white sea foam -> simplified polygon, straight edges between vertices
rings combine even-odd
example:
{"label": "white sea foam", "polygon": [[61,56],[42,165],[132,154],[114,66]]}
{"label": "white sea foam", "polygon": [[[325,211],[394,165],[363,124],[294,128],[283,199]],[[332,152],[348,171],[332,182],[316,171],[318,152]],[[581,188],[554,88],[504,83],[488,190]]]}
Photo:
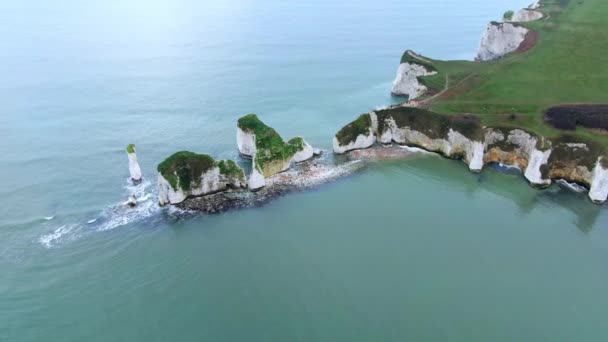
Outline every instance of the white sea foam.
{"label": "white sea foam", "polygon": [[555,182],[557,183],[561,186],[572,191],[579,193],[586,192],[587,190],[586,188],[578,184],[574,183],[567,182],[566,180],[560,179]]}
{"label": "white sea foam", "polygon": [[52,220],[56,217],[54,216],[48,216],[43,218],[46,220]]}
{"label": "white sea foam", "polygon": [[60,241],[71,235],[73,239],[74,235],[73,233],[77,231],[79,227],[79,224],[68,224],[60,226],[51,233],[43,235],[39,238],[39,242],[45,247],[50,248]]}
{"label": "white sea foam", "polygon": [[137,200],[138,204],[134,207],[130,207],[123,201],[111,205],[102,211],[98,217],[81,222],[76,222],[62,225],[53,230],[51,233],[47,233],[40,236],[39,241],[44,247],[50,248],[66,241],[71,241],[87,233],[98,231],[106,231],[144,220],[156,214],[161,211],[161,207],[153,199],[156,195],[145,191],[151,184],[148,180],[136,185],[132,185],[129,178],[127,185],[123,186],[126,191],[124,197],[134,196]]}

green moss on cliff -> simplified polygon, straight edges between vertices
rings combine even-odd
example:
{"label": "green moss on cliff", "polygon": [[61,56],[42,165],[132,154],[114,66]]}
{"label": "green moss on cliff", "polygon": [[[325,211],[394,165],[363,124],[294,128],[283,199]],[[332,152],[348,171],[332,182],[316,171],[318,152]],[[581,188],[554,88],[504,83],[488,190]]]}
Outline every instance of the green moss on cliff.
{"label": "green moss on cliff", "polygon": [[199,181],[202,174],[212,168],[216,165],[214,159],[208,155],[194,153],[187,151],[181,151],[174,154],[158,165],[157,170],[170,184],[176,191],[179,186],[182,190],[186,191],[191,187],[191,183],[198,184]]}
{"label": "green moss on cliff", "polygon": [[256,165],[266,177],[273,173],[268,171],[268,166],[276,162],[282,162],[291,158],[296,153],[304,149],[304,140],[300,137],[294,138],[286,143],[278,133],[272,128],[263,123],[256,114],[248,114],[238,120],[237,126],[245,132],[254,134],[256,138]]}
{"label": "green moss on cliff", "polygon": [[129,144],[126,148],[127,153],[132,154],[130,153],[135,153],[135,145],[133,144]]}
{"label": "green moss on cliff", "polygon": [[221,160],[217,162],[217,166],[218,166],[221,174],[227,177],[234,177],[242,179],[244,179],[244,173],[243,171],[234,161],[230,160]]}
{"label": "green moss on cliff", "polygon": [[503,15],[503,20],[505,20],[510,21],[513,17],[515,13],[513,12],[515,11],[510,10],[508,11],[506,11]]}
{"label": "green moss on cliff", "polygon": [[359,135],[367,135],[371,126],[372,126],[371,118],[369,114],[362,114],[354,121],[348,124],[341,129],[336,135],[336,137],[341,145],[346,145],[352,142],[354,142]]}
{"label": "green moss on cliff", "polygon": [[469,139],[477,141],[483,141],[484,136],[484,132],[478,118],[472,115],[445,115],[414,107],[398,107],[392,109],[382,110],[376,112],[378,119],[378,131],[382,132],[386,129],[387,122],[392,118],[398,127],[410,127],[410,129],[421,132],[433,139],[446,139],[451,128]]}

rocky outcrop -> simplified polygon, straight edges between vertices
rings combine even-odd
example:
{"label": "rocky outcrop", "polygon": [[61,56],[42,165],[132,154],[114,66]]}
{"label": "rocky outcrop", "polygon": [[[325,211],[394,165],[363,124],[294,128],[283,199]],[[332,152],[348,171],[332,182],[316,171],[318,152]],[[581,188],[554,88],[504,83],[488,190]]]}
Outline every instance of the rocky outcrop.
{"label": "rocky outcrop", "polygon": [[141,169],[138,163],[136,152],[134,144],[129,144],[126,149],[128,157],[130,177],[134,184],[139,184],[142,180],[142,174]]}
{"label": "rocky outcrop", "polygon": [[267,204],[274,199],[288,193],[307,190],[352,174],[362,170],[366,165],[360,161],[353,161],[334,165],[330,158],[313,158],[296,165],[285,172],[274,175],[266,179],[266,186],[258,191],[254,192],[243,190],[237,190],[229,192],[221,192],[202,197],[192,198],[178,204],[177,207],[191,211],[196,211],[210,214],[243,208],[256,207]]}
{"label": "rocky outcrop", "polygon": [[428,88],[419,82],[418,77],[433,75],[437,73],[435,70],[430,70],[425,66],[420,64],[416,64],[412,62],[404,62],[399,65],[396,77],[392,85],[391,94],[397,96],[407,96],[410,101],[422,95],[427,92]]}
{"label": "rocky outcrop", "polygon": [[297,137],[285,142],[279,134],[272,128],[266,125],[254,114],[249,114],[239,119],[237,126],[237,146],[241,155],[252,159],[252,171],[249,177],[249,186],[251,190],[257,190],[265,186],[264,179],[277,173],[287,171],[292,164],[302,162],[313,157],[314,153],[314,149],[301,137]]}
{"label": "rocky outcrop", "polygon": [[503,23],[491,22],[487,27],[485,32],[482,38],[476,60],[479,61],[488,61],[501,58],[509,53],[516,51],[520,45],[524,41],[526,34],[530,31],[526,28],[514,23]]}
{"label": "rocky outcrop", "polygon": [[542,7],[542,0],[537,0],[535,1],[527,7],[530,9],[537,9],[541,7]]}
{"label": "rocky outcrop", "polygon": [[333,149],[335,153],[340,154],[353,150],[366,148],[372,146],[376,141],[375,129],[374,122],[377,122],[376,114],[374,112],[362,115],[356,120],[343,127],[335,136],[333,140]]}
{"label": "rocky outcrop", "polygon": [[179,203],[190,197],[201,196],[231,189],[246,188],[247,184],[243,170],[232,160],[224,160],[216,161],[210,156],[186,151],[182,151],[174,154],[158,165],[158,179],[157,183],[159,200],[159,205],[174,204]]}
{"label": "rocky outcrop", "polygon": [[520,11],[516,12],[510,20],[510,21],[515,22],[527,22],[537,20],[543,18],[543,14],[541,12],[531,9],[521,9]]}
{"label": "rocky outcrop", "polygon": [[[589,197],[595,202],[600,203],[606,201],[608,194],[608,159],[605,159],[603,149],[591,142],[581,142],[567,135],[551,141],[520,129],[482,127],[477,118],[470,116],[443,115],[414,107],[396,107],[388,109],[376,111],[368,115],[369,120],[365,121],[365,115],[343,128],[348,134],[342,133],[347,139],[338,153],[354,150],[356,140],[368,139],[369,144],[360,144],[362,149],[374,145],[374,138],[378,143],[387,144],[396,143],[402,145],[418,147],[450,158],[463,160],[471,171],[478,172],[487,164],[494,163],[518,168],[532,186],[543,187],[551,185],[553,180],[561,179],[584,186],[589,189]],[[371,124],[371,116],[378,122],[374,125]],[[384,155],[382,152],[369,155]],[[365,124],[356,125],[357,120]],[[346,150],[346,146],[353,147]]]}

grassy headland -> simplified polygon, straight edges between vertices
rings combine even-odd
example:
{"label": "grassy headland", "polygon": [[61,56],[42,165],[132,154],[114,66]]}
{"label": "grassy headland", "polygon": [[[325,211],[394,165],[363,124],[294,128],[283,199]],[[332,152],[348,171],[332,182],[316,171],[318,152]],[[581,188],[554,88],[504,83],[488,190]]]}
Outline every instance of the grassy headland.
{"label": "grassy headland", "polygon": [[[447,91],[429,101],[429,109],[444,114],[476,114],[486,126],[519,127],[549,138],[557,138],[564,132],[544,122],[544,113],[551,107],[563,104],[593,104],[608,103],[608,0],[544,0],[544,6],[540,9],[545,15],[544,19],[520,24],[537,32],[538,39],[534,47],[528,51],[513,53],[497,61],[487,62],[425,60],[416,62],[426,66],[430,63],[438,74],[419,78],[434,93],[443,90],[448,82]],[[570,135],[581,139],[594,141],[608,150],[608,137],[605,132],[581,127],[577,127]],[[403,58],[413,58],[406,53]]]}

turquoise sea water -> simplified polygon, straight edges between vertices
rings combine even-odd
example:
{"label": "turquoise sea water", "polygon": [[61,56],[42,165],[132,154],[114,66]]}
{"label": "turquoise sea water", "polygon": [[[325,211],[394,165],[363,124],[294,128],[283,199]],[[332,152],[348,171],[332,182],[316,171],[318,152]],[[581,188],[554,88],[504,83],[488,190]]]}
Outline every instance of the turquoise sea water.
{"label": "turquoise sea water", "polygon": [[[470,174],[463,163],[422,155],[401,161],[373,164],[365,172],[309,192],[287,195],[264,207],[211,216],[184,217],[172,210],[160,210],[154,203],[155,165],[174,151],[186,149],[225,158],[237,158],[234,123],[239,116],[254,111],[284,136],[303,135],[312,145],[329,150],[334,132],[362,112],[395,102],[388,94],[401,53],[408,48],[439,58],[472,58],[487,21],[500,18],[505,10],[525,6],[529,0],[489,0],[304,2],[274,1],[113,1],[1,2],[0,10],[0,175],[4,181],[0,189],[0,341],[593,341],[607,341],[608,285],[608,211],[587,201],[585,196],[554,187],[541,191],[530,189],[520,175],[489,169],[478,175]],[[129,188],[125,145],[135,142],[146,181],[139,189]],[[148,198],[137,210],[126,210],[119,205],[135,189]]]}

